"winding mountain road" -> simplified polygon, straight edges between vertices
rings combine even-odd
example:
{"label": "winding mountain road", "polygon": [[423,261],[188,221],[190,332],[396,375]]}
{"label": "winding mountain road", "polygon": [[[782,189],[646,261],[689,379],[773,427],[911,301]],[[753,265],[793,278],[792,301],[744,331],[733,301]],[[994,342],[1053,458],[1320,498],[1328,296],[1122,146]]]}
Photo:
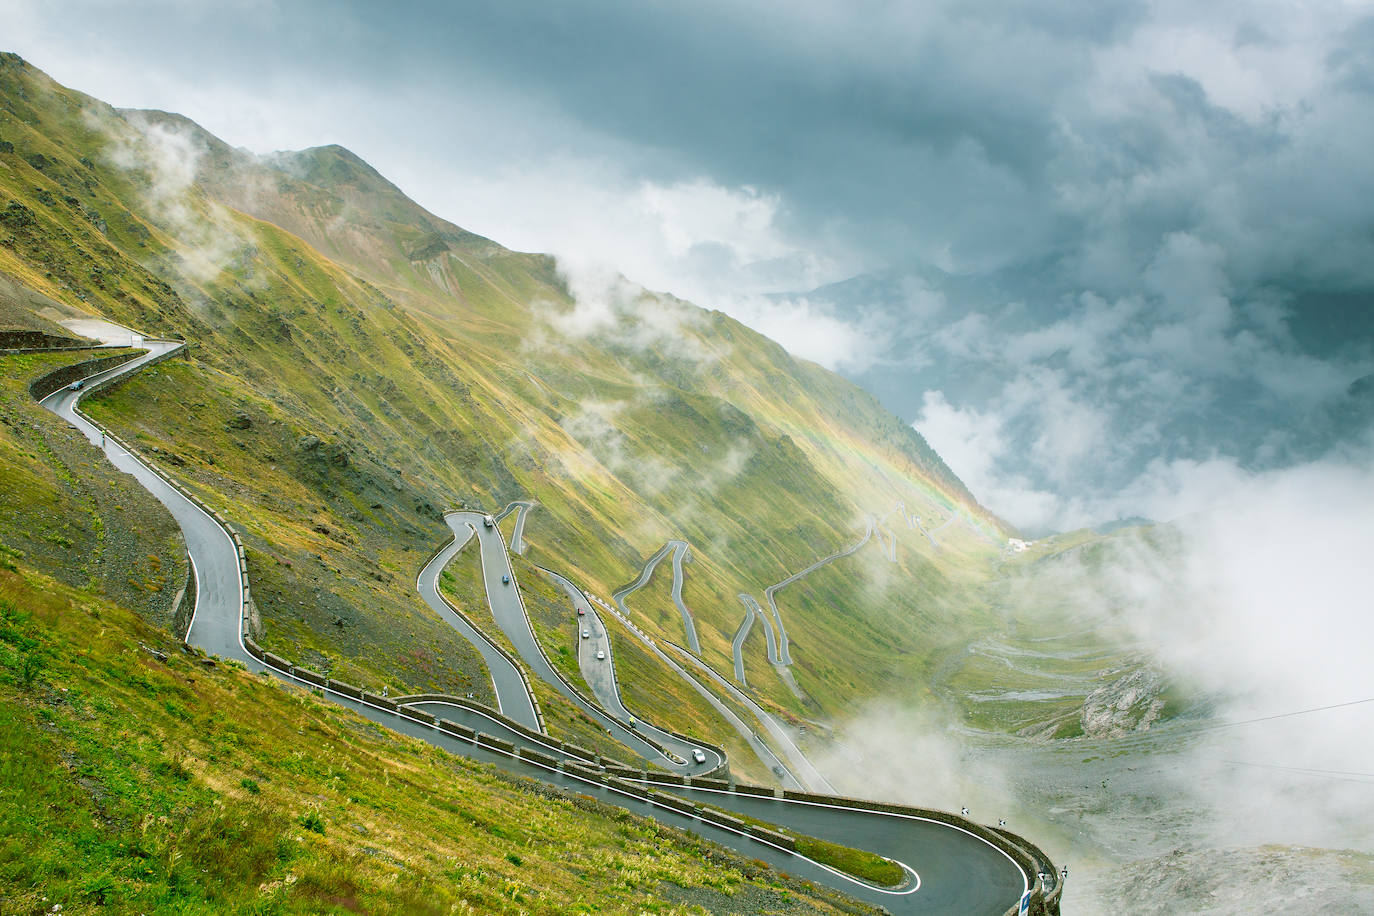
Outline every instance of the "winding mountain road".
{"label": "winding mountain road", "polygon": [[[796,875],[834,888],[898,914],[960,913],[975,916],[1001,916],[1030,884],[1030,877],[1001,849],[958,826],[907,814],[864,811],[826,801],[786,800],[684,787],[671,790],[724,809],[761,818],[834,842],[870,850],[901,863],[911,877],[897,891],[874,888],[809,859],[748,836],[742,830],[703,821],[668,806],[543,763],[484,748],[371,702],[304,682],[291,668],[263,664],[245,650],[242,626],[248,576],[237,547],[225,526],[155,471],[112,440],[77,409],[80,399],[95,384],[129,374],[185,345],[174,341],[146,341],[147,355],[88,378],[81,390],[62,388],[42,400],[42,405],[80,429],[116,467],[129,473],[166,506],[181,527],[197,584],[197,597],[187,641],[214,654],[240,661],[253,672],[268,671],[280,679],[318,689],[331,701],[395,731],[513,772],[594,796],[728,846]],[[509,574],[509,560],[497,530],[473,527],[482,550],[484,580],[494,616],[518,646],[515,607],[527,638],[533,642],[514,579],[507,585],[492,577]],[[427,703],[453,721],[552,756],[564,753],[556,745],[507,728],[497,715],[457,704]],[[474,536],[456,527],[470,525],[477,513],[454,513],[449,523],[455,534],[453,553]]]}
{"label": "winding mountain road", "polygon": [[680,652],[688,663],[696,667],[728,693],[735,700],[746,708],[761,724],[782,750],[788,761],[787,772],[809,791],[835,793],[835,789],[815,767],[795,743],[782,725],[752,699],[700,659],[683,651],[680,647],[672,646]]}
{"label": "winding mountain road", "polygon": [[873,537],[875,526],[874,520],[871,516],[867,522],[867,528],[863,537],[852,546],[815,562],[804,569],[765,589],[765,598],[777,623],[777,649],[775,654],[779,661],[774,664],[791,665],[792,661],[790,654],[789,642],[783,621],[775,600],[775,595],[777,591],[834,561],[853,554],[865,545]]}
{"label": "winding mountain road", "polygon": [[623,615],[629,616],[630,612],[624,601],[629,595],[647,585],[660,561],[672,550],[673,580],[671,590],[671,596],[681,616],[688,645],[693,652],[699,655],[701,651],[693,616],[683,601],[682,594],[684,579],[682,564],[690,549],[686,541],[675,539],[669,541],[646,562],[634,584],[613,592],[612,599]]}
{"label": "winding mountain road", "polygon": [[[588,703],[564,684],[559,690],[623,743],[639,752],[644,757],[676,771],[691,774],[711,772],[726,762],[713,747],[683,738],[632,713],[624,704],[614,670],[614,658],[608,634],[599,616],[579,588],[566,577],[548,570],[542,571],[567,594],[574,609],[584,612],[575,618],[579,626],[590,634],[586,640],[577,637],[579,666],[586,681],[600,703],[599,707]],[[668,758],[658,748],[644,740],[646,736],[674,756]],[[693,751],[700,750],[705,760],[699,764],[693,758]],[[598,649],[604,652],[604,659],[594,658]]]}
{"label": "winding mountain road", "polygon": [[528,728],[541,730],[534,700],[520,672],[515,665],[489,638],[462,616],[456,613],[439,593],[438,580],[443,569],[476,535],[476,529],[472,524],[451,525],[455,538],[424,566],[417,577],[417,590],[426,604],[470,642],[482,656],[490,673],[499,711]]}
{"label": "winding mountain road", "polygon": [[[682,667],[678,662],[616,610],[595,598],[606,612],[615,616],[641,643],[646,649],[657,657],[691,687],[729,723],[749,746],[759,761],[779,778],[786,788],[805,789],[804,784],[793,775],[779,756],[732,708]],[[685,656],[689,662],[711,674],[713,670],[697,657],[670,643],[672,647]]]}
{"label": "winding mountain road", "polygon": [[78,410],[79,400],[93,389],[130,374],[185,347],[184,341],[144,340],[147,354],[83,379],[79,391],[66,386],[45,397],[39,404],[79,429],[93,445],[101,449],[113,466],[131,475],[169,510],[181,529],[197,581],[196,602],[186,640],[226,658],[233,658],[256,670],[262,666],[243,647],[241,636],[241,616],[244,603],[244,585],[235,544],[227,531],[195,503],[115,441],[107,438],[101,429]]}
{"label": "winding mountain road", "polygon": [[741,592],[737,597],[745,607],[745,614],[732,639],[732,653],[735,678],[740,685],[747,686],[747,680],[743,660],[743,647],[751,630],[756,614],[757,602],[750,596]]}
{"label": "winding mountain road", "polygon": [[535,505],[532,501],[524,500],[516,500],[507,505],[500,513],[494,516],[494,522],[499,523],[513,511],[516,512],[516,521],[510,544],[511,552],[522,556],[525,551],[523,535],[526,520],[529,513]]}

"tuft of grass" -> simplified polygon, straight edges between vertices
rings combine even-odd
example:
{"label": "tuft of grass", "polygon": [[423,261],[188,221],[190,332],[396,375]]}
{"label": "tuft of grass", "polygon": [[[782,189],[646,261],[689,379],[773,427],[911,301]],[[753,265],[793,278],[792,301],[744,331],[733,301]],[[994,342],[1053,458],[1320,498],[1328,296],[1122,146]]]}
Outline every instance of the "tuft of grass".
{"label": "tuft of grass", "polygon": [[883,857],[857,848],[844,846],[808,836],[797,836],[797,852],[860,879],[882,887],[892,887],[900,884],[907,878],[899,865]]}

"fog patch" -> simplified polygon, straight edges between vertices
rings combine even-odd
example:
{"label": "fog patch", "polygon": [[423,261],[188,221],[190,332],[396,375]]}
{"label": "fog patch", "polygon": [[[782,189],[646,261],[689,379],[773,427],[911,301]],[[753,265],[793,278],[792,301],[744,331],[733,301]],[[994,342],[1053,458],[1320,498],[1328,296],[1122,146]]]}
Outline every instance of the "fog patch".
{"label": "fog patch", "polygon": [[580,405],[578,412],[564,417],[560,422],[560,427],[603,467],[617,477],[626,481],[635,490],[652,496],[658,494],[673,483],[680,473],[671,463],[652,455],[645,455],[636,450],[630,440],[616,424],[617,417],[630,406],[632,402],[588,400]]}
{"label": "fog patch", "polygon": [[[1115,873],[1127,863],[1142,876],[1176,859],[1202,871],[1193,882],[1160,878],[1157,911],[1210,912],[1213,899],[1236,899],[1243,878],[1204,862],[1224,862],[1233,850],[1275,845],[1374,851],[1374,827],[1367,815],[1374,774],[1374,701],[1369,659],[1374,633],[1369,596],[1374,594],[1374,449],[1361,449],[1281,472],[1247,473],[1224,461],[1178,476],[1194,490],[1173,498],[1196,507],[1163,529],[1127,531],[1037,562],[1032,578],[1012,582],[1017,639],[1056,638],[1034,643],[1045,651],[1083,651],[1100,652],[1104,642],[1161,675],[1180,699],[1173,718],[1118,738],[1045,740],[969,731],[940,708],[874,701],[836,730],[836,746],[815,761],[840,791],[956,811],[965,804],[980,823],[1002,818],[1075,869],[1065,907],[1089,913],[1116,912]],[[1097,676],[1106,684],[1114,672],[1108,653]],[[1309,892],[1299,880],[1291,889],[1300,898]],[[1204,484],[1212,488],[1210,504],[1199,496]],[[1341,895],[1340,884],[1319,891]]]}
{"label": "fog patch", "polygon": [[129,111],[115,118],[87,110],[86,121],[110,139],[103,153],[106,162],[138,178],[139,193],[151,217],[168,236],[179,259],[176,269],[192,281],[202,284],[216,280],[224,270],[236,265],[247,242],[237,231],[232,214],[221,205],[203,196],[195,186],[207,151],[203,141],[193,128],[151,118],[146,112]]}
{"label": "fog patch", "polygon": [[860,712],[836,730],[831,748],[812,757],[814,763],[841,794],[955,811],[967,806],[976,820],[995,822],[1009,807],[1011,795],[1002,770],[959,738],[956,725],[934,709],[904,706],[889,700],[876,700],[865,705]]}
{"label": "fog patch", "polygon": [[770,297],[737,295],[714,298],[712,304],[780,345],[793,355],[816,363],[832,371],[845,370],[858,372],[871,368],[880,361],[887,348],[889,340],[882,322],[876,320],[857,320],[851,316],[843,316],[803,296]]}
{"label": "fog patch", "polygon": [[535,333],[525,345],[535,350],[558,346],[560,339],[577,341],[590,340],[617,349],[643,353],[654,352],[699,369],[713,362],[716,357],[703,343],[699,332],[705,325],[706,313],[673,297],[650,292],[601,262],[560,259],[557,267],[573,301],[572,308],[546,301],[534,302],[535,315],[543,319],[545,333]]}

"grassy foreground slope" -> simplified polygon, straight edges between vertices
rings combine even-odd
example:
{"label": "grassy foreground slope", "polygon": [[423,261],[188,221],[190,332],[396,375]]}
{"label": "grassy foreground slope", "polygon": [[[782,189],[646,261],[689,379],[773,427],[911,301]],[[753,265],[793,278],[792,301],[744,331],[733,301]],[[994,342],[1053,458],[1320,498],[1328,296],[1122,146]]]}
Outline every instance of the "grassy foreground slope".
{"label": "grassy foreground slope", "polygon": [[[91,404],[92,412],[163,461],[245,531],[261,641],[269,648],[370,686],[462,692],[486,690],[476,655],[417,601],[413,573],[447,535],[438,512],[460,502],[494,508],[518,496],[539,500],[528,531],[531,559],[566,571],[604,595],[634,576],[638,564],[671,535],[693,542],[693,607],[709,660],[728,670],[728,642],[742,614],[735,593],[756,591],[849,542],[864,513],[887,511],[896,500],[932,518],[957,505],[978,522],[985,551],[955,565],[930,557],[950,593],[974,589],[1000,530],[915,433],[857,388],[725,317],[612,279],[597,287],[568,283],[548,256],[517,254],[429,215],[353,155],[332,147],[260,159],[232,149],[180,117],[153,112],[122,112],[60,86],[12,54],[0,62],[0,270],[34,291],[153,333],[176,333],[196,342],[192,360],[160,367]],[[927,643],[922,621],[894,619],[872,595],[845,595],[826,612],[787,620],[799,652],[819,653],[833,641],[844,689],[807,681],[830,676],[814,665],[799,670],[805,703],[768,675],[755,680],[764,699],[795,714],[838,716],[849,702],[903,680]],[[899,651],[851,653],[879,625]],[[942,626],[976,626],[962,614]],[[665,617],[661,635],[681,639]]]}
{"label": "grassy foreground slope", "polygon": [[553,792],[395,734],[300,691],[228,666],[207,668],[166,633],[117,605],[6,559],[0,572],[0,817],[0,912],[85,911],[209,913],[854,913],[853,906],[682,833],[585,798]]}

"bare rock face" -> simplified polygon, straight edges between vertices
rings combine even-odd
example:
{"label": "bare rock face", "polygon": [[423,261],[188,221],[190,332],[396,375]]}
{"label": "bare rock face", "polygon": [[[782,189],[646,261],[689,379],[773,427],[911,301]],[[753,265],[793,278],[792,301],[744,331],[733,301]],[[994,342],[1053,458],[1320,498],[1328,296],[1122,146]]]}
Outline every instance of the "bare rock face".
{"label": "bare rock face", "polygon": [[1162,696],[1163,682],[1159,674],[1146,668],[1140,668],[1092,692],[1086,697],[1081,716],[1084,737],[1118,737],[1132,732],[1145,731],[1158,716],[1164,705]]}

